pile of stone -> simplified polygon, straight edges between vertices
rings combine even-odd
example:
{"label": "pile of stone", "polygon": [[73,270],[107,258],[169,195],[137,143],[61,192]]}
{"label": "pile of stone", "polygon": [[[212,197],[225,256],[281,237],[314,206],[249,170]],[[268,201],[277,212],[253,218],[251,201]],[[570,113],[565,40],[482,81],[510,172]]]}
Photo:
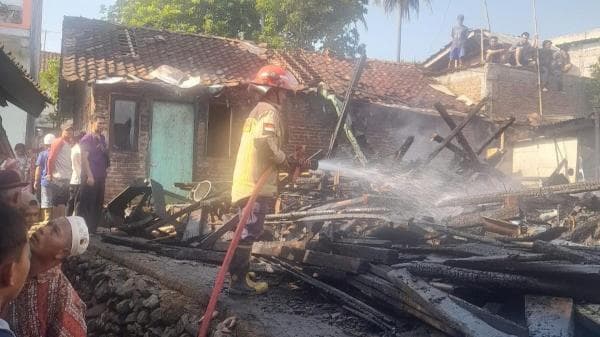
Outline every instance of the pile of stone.
{"label": "pile of stone", "polygon": [[163,288],[157,281],[110,262],[100,257],[86,254],[84,256],[71,260],[64,265],[63,269],[87,305],[86,319],[88,326],[88,336],[92,337],[99,336],[108,337],[129,336],[152,337],[188,337],[197,336],[199,316],[192,314],[200,312],[200,308],[190,299],[177,292]]}

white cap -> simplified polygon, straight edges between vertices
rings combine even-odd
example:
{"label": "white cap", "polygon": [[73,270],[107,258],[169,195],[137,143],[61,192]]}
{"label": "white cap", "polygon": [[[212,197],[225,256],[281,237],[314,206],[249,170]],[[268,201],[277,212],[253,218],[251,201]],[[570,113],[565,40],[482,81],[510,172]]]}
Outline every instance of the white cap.
{"label": "white cap", "polygon": [[44,145],[50,145],[54,142],[55,138],[55,136],[53,134],[49,133],[44,136],[43,141]]}
{"label": "white cap", "polygon": [[84,218],[77,216],[68,216],[66,218],[71,225],[72,237],[72,243],[70,256],[77,256],[83,254],[86,250],[89,244],[89,240],[90,238],[88,228]]}

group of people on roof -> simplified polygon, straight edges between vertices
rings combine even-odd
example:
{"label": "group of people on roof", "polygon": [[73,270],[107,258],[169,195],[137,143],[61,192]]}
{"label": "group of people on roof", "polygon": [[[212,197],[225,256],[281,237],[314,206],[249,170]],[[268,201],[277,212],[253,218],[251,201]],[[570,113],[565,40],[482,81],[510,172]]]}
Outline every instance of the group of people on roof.
{"label": "group of people on roof", "polygon": [[[551,86],[555,86],[558,91],[563,91],[562,74],[570,71],[572,67],[569,54],[569,46],[565,44],[556,49],[550,40],[543,40],[542,47],[538,49],[537,38],[530,42],[530,34],[524,31],[519,37],[518,41],[512,45],[499,42],[498,36],[492,36],[488,38],[489,42],[484,51],[484,58],[486,63],[504,64],[517,67],[526,67],[539,63],[539,68],[541,80],[541,87],[543,91],[547,91]],[[458,15],[456,24],[452,29],[451,35],[452,39],[450,48],[448,69],[459,69],[463,68],[463,61],[466,55],[465,49],[470,29],[464,25],[464,15]]]}

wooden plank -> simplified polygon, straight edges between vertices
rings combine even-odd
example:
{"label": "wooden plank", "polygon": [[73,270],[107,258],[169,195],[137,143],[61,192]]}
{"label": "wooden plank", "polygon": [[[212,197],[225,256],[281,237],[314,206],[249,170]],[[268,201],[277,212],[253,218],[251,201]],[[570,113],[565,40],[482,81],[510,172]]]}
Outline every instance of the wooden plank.
{"label": "wooden plank", "polygon": [[452,337],[459,337],[463,335],[458,331],[449,326],[444,322],[426,312],[417,304],[407,304],[411,299],[387,281],[380,278],[374,277],[369,278],[365,275],[358,275],[347,280],[350,285],[360,291],[365,295],[374,300],[386,303],[400,313],[405,313],[415,317],[420,320]]}
{"label": "wooden plank", "polygon": [[533,250],[536,252],[543,253],[549,255],[558,259],[562,259],[570,261],[575,263],[579,263],[600,264],[600,256],[595,255],[579,251],[562,246],[554,245],[554,244],[538,240],[533,243]]}
{"label": "wooden plank", "polygon": [[161,255],[177,259],[200,261],[214,263],[222,263],[225,253],[210,250],[182,247],[160,244],[138,237],[125,237],[108,234],[102,234],[102,240],[108,243],[126,246],[145,251],[151,251]]}
{"label": "wooden plank", "polygon": [[219,239],[227,232],[233,230],[239,221],[239,215],[236,214],[218,229],[214,232],[210,234],[205,238],[200,243],[199,247],[205,249],[211,249],[215,242]]}
{"label": "wooden plank", "polygon": [[393,242],[389,240],[369,239],[346,238],[341,238],[339,239],[335,239],[334,242],[343,244],[360,245],[375,247],[386,248],[391,248]]}
{"label": "wooden plank", "polygon": [[571,298],[564,298],[540,296],[533,296],[529,295],[525,297],[525,313],[530,337],[574,337],[573,301]]}
{"label": "wooden plank", "polygon": [[[449,266],[487,271],[502,272],[527,276],[533,276],[542,278],[593,281],[600,282],[600,265],[586,265],[570,264],[542,261],[530,261],[531,257],[525,256],[505,256],[504,258],[500,257],[494,258],[485,257],[445,260],[444,264]],[[533,257],[538,259],[544,256],[537,254]]]}
{"label": "wooden plank", "polygon": [[450,217],[445,220],[445,224],[450,227],[458,229],[462,227],[468,227],[481,224],[482,222],[482,217],[487,217],[497,219],[505,220],[513,218],[518,217],[520,213],[520,209],[517,207],[502,207],[502,208],[471,213],[463,214],[456,216]]}
{"label": "wooden plank", "polygon": [[415,136],[410,136],[405,139],[405,140],[400,148],[395,155],[394,159],[397,161],[402,161],[404,157],[410,148],[414,141]]}
{"label": "wooden plank", "polygon": [[492,141],[500,137],[515,121],[515,117],[512,117],[502,126],[487,140],[480,146],[476,153],[477,155],[481,155],[486,148],[490,145]]}
{"label": "wooden plank", "polygon": [[306,250],[304,257],[302,262],[306,264],[330,268],[344,271],[352,273],[358,273],[368,269],[368,263],[364,260],[358,258],[339,255],[323,253],[318,251]]}
{"label": "wooden plank", "polygon": [[413,275],[404,269],[390,271],[388,274],[389,281],[398,287],[410,296],[429,312],[440,320],[447,322],[448,325],[457,330],[467,337],[505,337],[514,335],[500,331],[491,326],[454,302],[447,294],[431,286],[420,278]]}
{"label": "wooden plank", "polygon": [[446,146],[458,133],[460,133],[476,115],[479,111],[485,104],[487,102],[487,98],[484,98],[473,108],[458,126],[451,131],[449,135],[445,138],[444,142],[439,145],[427,158],[425,162],[425,165],[429,164]]}
{"label": "wooden plank", "polygon": [[294,266],[280,259],[273,257],[268,257],[267,259],[277,263],[289,273],[294,276],[329,295],[336,298],[345,304],[350,306],[355,309],[360,311],[370,317],[370,321],[374,324],[385,330],[394,330],[396,326],[396,320],[384,313],[376,309],[340,290],[323,282],[309,276],[302,272],[297,270]]}
{"label": "wooden plank", "polygon": [[348,108],[354,89],[358,83],[362,74],[366,61],[366,53],[362,53],[360,57],[355,64],[352,78],[346,91],[345,96],[342,107],[339,112],[339,117],[334,130],[332,134],[326,155],[326,158],[331,158],[336,148],[339,134],[341,132],[342,126],[346,125],[347,116],[348,116],[350,109]]}
{"label": "wooden plank", "polygon": [[[446,148],[454,153],[460,157],[466,159],[464,160],[469,160],[467,154],[464,150],[450,142],[446,144]],[[431,140],[436,142],[439,143],[443,143],[445,139],[443,137],[436,133],[434,133],[431,138]]]}
{"label": "wooden plank", "polygon": [[[474,164],[478,164],[479,160],[477,156],[464,135],[460,131],[456,133],[456,138],[458,142],[464,150],[465,154],[466,154],[466,158]],[[451,131],[457,128],[456,124],[442,104],[438,102],[433,105],[439,113],[442,118],[447,124]]]}
{"label": "wooden plank", "polygon": [[328,243],[326,246],[330,249],[332,253],[347,256],[359,258],[374,263],[381,263],[389,265],[396,263],[398,260],[398,252],[391,249],[371,247],[356,245],[333,243]]}
{"label": "wooden plank", "polygon": [[575,317],[576,321],[587,329],[595,335],[600,336],[600,304],[579,304],[575,306]]}
{"label": "wooden plank", "polygon": [[267,256],[283,257],[290,252],[285,248],[290,248],[302,250],[306,248],[306,241],[276,241],[274,242],[254,242],[252,246],[252,254],[256,255]]}
{"label": "wooden plank", "polygon": [[573,282],[564,282],[560,280],[550,279],[540,279],[532,277],[496,272],[474,270],[462,268],[452,267],[440,264],[423,262],[413,263],[407,267],[408,271],[415,275],[431,278],[440,278],[447,282],[460,284],[470,286],[485,287],[488,289],[497,289],[514,290],[519,292],[554,296],[571,297],[581,300],[600,301],[600,292]]}
{"label": "wooden plank", "polygon": [[482,217],[483,222],[484,224],[484,228],[488,231],[494,233],[514,237],[520,234],[520,227],[507,221],[492,218],[488,217]]}

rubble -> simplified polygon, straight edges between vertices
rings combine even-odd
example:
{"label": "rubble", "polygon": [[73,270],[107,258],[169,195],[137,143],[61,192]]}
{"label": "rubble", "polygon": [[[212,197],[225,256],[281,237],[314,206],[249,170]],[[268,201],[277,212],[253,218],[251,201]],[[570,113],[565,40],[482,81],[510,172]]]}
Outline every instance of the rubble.
{"label": "rubble", "polygon": [[[589,181],[558,185],[546,181],[541,188],[525,188],[496,171],[492,166],[476,157],[515,120],[507,120],[491,138],[474,151],[460,131],[481,108],[477,105],[458,126],[448,115],[444,119],[451,130],[450,137],[434,137],[440,144],[425,162],[405,162],[401,160],[414,139],[409,136],[391,162],[370,163],[368,168],[360,168],[337,161],[322,161],[320,170],[310,171],[292,182],[283,179],[275,213],[266,215],[265,236],[253,244],[254,270],[259,273],[285,273],[311,286],[342,304],[345,310],[379,328],[384,334],[399,335],[407,329],[402,323],[407,315],[415,317],[437,331],[429,335],[465,336],[542,336],[548,331],[563,331],[558,336],[587,336],[600,329],[600,294],[594,287],[600,279],[600,248],[595,247],[600,237],[600,216],[597,198],[587,193],[600,190],[600,182]],[[169,212],[163,212],[162,191],[155,182],[149,182],[136,193],[124,193],[109,205],[109,211],[118,219],[112,232],[102,236],[105,242],[127,246],[173,258],[220,264],[239,217],[229,210],[227,186],[203,194],[201,198],[184,200]],[[441,169],[428,163],[445,148],[461,157],[457,170]],[[137,313],[135,321],[145,321],[155,315],[155,298],[149,297],[143,303],[150,303]],[[196,210],[201,211],[200,230],[194,235],[186,234]],[[116,313],[125,312],[129,302],[117,302]],[[440,105],[436,109],[444,116],[444,107]],[[450,142],[456,137],[458,146]]]}

